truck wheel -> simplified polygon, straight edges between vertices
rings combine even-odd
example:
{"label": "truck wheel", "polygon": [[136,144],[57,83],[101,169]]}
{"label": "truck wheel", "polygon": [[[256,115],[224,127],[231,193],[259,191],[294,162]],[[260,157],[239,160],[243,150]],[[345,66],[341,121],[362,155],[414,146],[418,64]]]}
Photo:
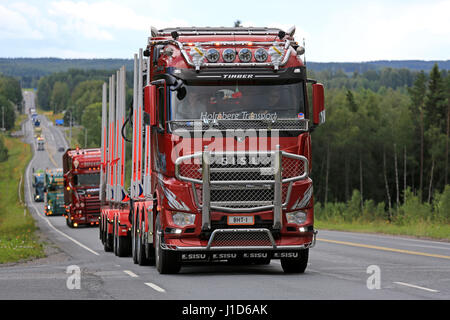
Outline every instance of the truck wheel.
{"label": "truck wheel", "polygon": [[160,218],[158,214],[156,225],[156,229],[157,231],[155,247],[155,257],[156,261],[155,262],[158,272],[162,274],[171,274],[178,273],[181,268],[181,263],[179,259],[179,255],[178,252],[174,252],[170,250],[163,250],[161,247],[161,240],[163,236],[160,224]]}
{"label": "truck wheel", "polygon": [[71,217],[67,217],[66,222],[67,226],[71,227],[69,228],[74,228],[73,223],[73,221],[69,218]]}
{"label": "truck wheel", "polygon": [[111,252],[113,249],[113,237],[112,235],[108,233],[108,221],[106,221],[105,227],[106,225],[105,233],[105,237],[104,248],[105,252]]}
{"label": "truck wheel", "polygon": [[[130,255],[130,237],[128,236],[119,236],[117,231],[116,242],[116,255],[120,257],[126,257]],[[116,223],[116,232],[120,227],[116,221]]]}
{"label": "truck wheel", "polygon": [[117,244],[118,240],[117,229],[117,221],[114,217],[113,230],[113,252],[117,257],[117,249],[118,245]]}
{"label": "truck wheel", "polygon": [[147,265],[149,265],[149,261],[146,256],[145,253],[145,245],[143,242],[143,233],[145,229],[144,228],[144,221],[142,221],[141,224],[141,228],[139,234],[137,234],[137,244],[136,251],[137,256],[138,264],[142,266]]}
{"label": "truck wheel", "polygon": [[102,225],[103,221],[102,216],[100,216],[99,225],[99,239],[100,239],[103,245],[104,240],[103,242],[103,229]]}
{"label": "truck wheel", "polygon": [[137,256],[137,238],[136,218],[134,212],[132,214],[133,221],[132,221],[131,240],[131,251],[133,263],[136,264],[138,263]]}
{"label": "truck wheel", "polygon": [[298,253],[298,257],[296,258],[281,258],[281,265],[285,273],[304,273],[305,270],[307,266],[309,254],[309,249],[303,249],[305,250],[300,250]]}

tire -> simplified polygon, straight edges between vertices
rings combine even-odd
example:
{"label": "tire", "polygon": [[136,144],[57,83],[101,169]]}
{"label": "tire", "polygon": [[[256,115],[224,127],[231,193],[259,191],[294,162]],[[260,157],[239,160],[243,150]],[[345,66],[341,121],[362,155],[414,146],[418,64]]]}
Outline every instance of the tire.
{"label": "tire", "polygon": [[156,231],[157,229],[155,248],[155,264],[157,269],[160,274],[174,274],[179,272],[181,268],[181,264],[178,253],[170,250],[164,250],[161,248],[162,234],[160,223],[160,218],[158,214],[156,225]]}
{"label": "tire", "polygon": [[141,228],[139,233],[136,238],[137,238],[136,249],[137,261],[140,266],[149,265],[150,261],[147,259],[145,249],[145,245],[143,242],[143,235],[144,225],[144,221],[142,221],[141,224]]}
{"label": "tire", "polygon": [[70,228],[74,228],[73,223],[73,222],[70,218],[69,216],[66,220],[67,227],[68,225]]}
{"label": "tire", "polygon": [[[119,236],[117,231],[116,242],[116,255],[120,257],[128,257],[130,254],[130,237],[128,236]],[[116,227],[116,231],[118,230],[120,226],[119,226],[117,221]]]}
{"label": "tire", "polygon": [[113,231],[113,252],[116,256],[118,255],[117,251],[118,243],[117,226],[117,220],[118,219],[114,218]]}
{"label": "tire", "polygon": [[131,251],[132,259],[134,264],[138,264],[137,255],[137,237],[136,218],[134,212],[132,212],[132,216],[133,220],[132,222],[131,239]]}
{"label": "tire", "polygon": [[306,249],[298,251],[298,257],[296,258],[281,258],[281,265],[285,273],[304,273],[308,263],[309,253],[309,249]]}
{"label": "tire", "polygon": [[104,248],[105,252],[109,252],[113,251],[113,237],[108,232],[108,221],[106,221],[105,227],[106,225],[105,232],[105,237]]}

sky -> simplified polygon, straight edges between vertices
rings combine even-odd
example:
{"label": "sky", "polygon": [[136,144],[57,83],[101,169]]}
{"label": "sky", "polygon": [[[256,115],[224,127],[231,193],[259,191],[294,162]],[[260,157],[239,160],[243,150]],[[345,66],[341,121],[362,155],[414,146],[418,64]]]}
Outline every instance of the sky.
{"label": "sky", "polygon": [[240,20],[243,26],[276,27],[286,30],[292,26],[296,27],[295,39],[306,44],[306,60],[318,62],[358,62],[380,60],[450,60],[450,0],[407,0],[385,1],[322,0],[318,1],[254,0],[194,0],[130,0],[0,0],[0,57],[48,57],[71,58],[132,58],[134,53],[145,46],[152,25],[158,28],[188,26],[233,26],[235,20]]}

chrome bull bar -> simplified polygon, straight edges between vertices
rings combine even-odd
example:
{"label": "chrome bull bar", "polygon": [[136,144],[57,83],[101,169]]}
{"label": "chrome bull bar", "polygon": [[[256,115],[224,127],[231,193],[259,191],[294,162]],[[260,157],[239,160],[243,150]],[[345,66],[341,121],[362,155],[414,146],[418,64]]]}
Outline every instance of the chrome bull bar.
{"label": "chrome bull bar", "polygon": [[[245,213],[256,212],[266,210],[273,210],[274,214],[273,219],[273,228],[279,230],[282,228],[282,209],[287,206],[289,200],[293,182],[308,178],[309,167],[307,158],[300,155],[288,153],[281,150],[278,144],[276,150],[264,152],[252,151],[238,151],[234,152],[220,151],[211,152],[205,145],[204,151],[180,157],[175,160],[175,177],[181,181],[190,182],[192,186],[196,203],[202,210],[202,230],[211,230],[210,210],[214,210],[223,212],[238,213]],[[271,179],[259,180],[211,180],[211,173],[213,169],[211,167],[211,158],[224,157],[255,156],[271,156],[271,167],[266,167],[262,168]],[[272,185],[274,194],[272,203],[266,203],[263,205],[250,208],[234,208],[226,207],[211,203],[211,186],[226,186],[228,185]],[[283,157],[299,160],[303,162],[303,174],[290,177],[283,179],[282,174],[282,161]],[[181,175],[180,170],[180,166],[187,161],[195,161],[196,158],[201,165],[201,180],[194,178]],[[198,202],[195,184],[202,185],[202,204]],[[282,188],[283,184],[289,184],[285,201],[283,204],[282,193]]]}

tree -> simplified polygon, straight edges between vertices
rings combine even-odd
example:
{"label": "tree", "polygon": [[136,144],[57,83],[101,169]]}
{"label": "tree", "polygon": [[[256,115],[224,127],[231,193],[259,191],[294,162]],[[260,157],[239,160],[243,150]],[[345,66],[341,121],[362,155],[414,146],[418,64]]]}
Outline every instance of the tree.
{"label": "tree", "polygon": [[418,126],[420,129],[419,133],[420,149],[420,160],[419,183],[419,188],[420,198],[423,188],[423,178],[424,156],[424,133],[425,129],[424,120],[424,105],[427,87],[426,86],[426,78],[425,74],[422,70],[418,75],[411,89],[409,89],[409,93],[412,101],[411,109],[414,114],[420,114]]}
{"label": "tree", "polygon": [[63,111],[67,106],[67,104],[69,100],[70,92],[69,94],[69,89],[66,83],[58,81],[54,84],[50,100],[50,106],[54,113],[57,113]]}
{"label": "tree", "polygon": [[4,121],[5,129],[10,131],[13,127],[14,129],[15,119],[16,117],[14,105],[5,97],[1,95],[0,94],[0,127],[2,124],[3,119],[1,117],[3,117],[3,113],[4,113]]}
{"label": "tree", "polygon": [[[101,143],[101,122],[102,102],[92,104],[88,105],[84,110],[82,118],[82,124],[87,131],[87,147],[91,148],[92,147],[100,147]],[[85,132],[83,130],[80,134],[82,139],[79,139],[79,141],[84,141],[84,136]]]}
{"label": "tree", "polygon": [[8,158],[8,150],[5,145],[4,140],[4,138],[2,134],[0,134],[0,162],[3,162],[7,160]]}
{"label": "tree", "polygon": [[9,77],[0,76],[0,95],[2,95],[6,98],[16,106],[17,106],[21,105],[23,98],[21,89],[19,81],[13,78]]}
{"label": "tree", "polygon": [[234,27],[242,27],[241,21],[240,20],[236,20],[234,23]]}

